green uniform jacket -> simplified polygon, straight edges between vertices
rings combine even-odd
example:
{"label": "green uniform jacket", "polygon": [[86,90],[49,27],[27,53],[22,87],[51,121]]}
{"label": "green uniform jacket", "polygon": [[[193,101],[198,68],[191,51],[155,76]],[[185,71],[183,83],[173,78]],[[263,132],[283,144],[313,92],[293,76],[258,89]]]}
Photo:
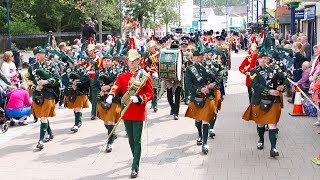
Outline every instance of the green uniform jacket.
{"label": "green uniform jacket", "polygon": [[[100,102],[101,102],[100,94],[99,92],[101,91],[101,87],[105,85],[109,85],[111,88],[118,76],[118,74],[120,74],[121,69],[110,67],[112,68],[107,69],[97,70],[96,69],[94,79],[92,83],[92,88],[99,91],[97,97],[97,101]],[[119,96],[115,96],[117,97],[113,98],[113,102],[118,103],[122,102]],[[104,74],[105,76],[106,77],[102,78]],[[107,77],[108,77],[108,79],[104,78]],[[105,93],[108,94],[108,92]]]}
{"label": "green uniform jacket", "polygon": [[87,95],[89,94],[90,80],[87,70],[82,66],[76,66],[73,68],[67,66],[64,70],[62,74],[62,84],[66,87],[64,91],[64,94],[67,95],[67,96],[72,94],[74,90],[72,88],[72,82],[75,80],[77,83],[76,95]]}
{"label": "green uniform jacket", "polygon": [[[201,89],[209,84],[214,82],[215,79],[208,73],[204,66],[198,64],[194,64],[192,65],[187,67],[186,72],[186,85],[190,90],[190,95],[191,93],[190,100],[190,101],[194,101],[195,96],[196,97],[200,97],[201,95]],[[199,75],[197,78],[195,72],[192,72],[196,69]]]}
{"label": "green uniform jacket", "polygon": [[250,74],[251,86],[253,89],[253,93],[251,103],[256,105],[260,104],[261,99],[270,99],[270,100],[274,99],[274,101],[272,102],[279,103],[280,103],[280,97],[278,96],[273,96],[269,95],[269,90],[271,90],[270,86],[267,84],[267,80],[269,82],[271,78],[270,77],[273,72],[268,68],[263,68],[259,66],[250,71]]}
{"label": "green uniform jacket", "polygon": [[40,80],[48,80],[49,83],[43,86],[43,90],[42,88],[41,93],[46,99],[57,99],[59,95],[59,86],[60,88],[59,79],[60,77],[56,66],[53,62],[44,60],[41,64],[38,62],[32,65],[28,68],[28,73],[26,77],[30,80],[33,81],[34,85],[32,87],[33,93],[39,92],[35,90],[35,89],[38,84],[36,83]]}

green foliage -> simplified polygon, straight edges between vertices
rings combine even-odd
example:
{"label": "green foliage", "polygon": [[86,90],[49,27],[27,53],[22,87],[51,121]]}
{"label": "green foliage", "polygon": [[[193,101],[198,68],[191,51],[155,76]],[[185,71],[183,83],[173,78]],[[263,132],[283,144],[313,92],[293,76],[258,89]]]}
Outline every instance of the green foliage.
{"label": "green foliage", "polygon": [[[202,2],[202,7],[211,7],[224,6],[224,8],[226,4],[226,0],[205,0],[207,1],[201,0]],[[246,5],[246,1],[248,0],[228,0],[228,4],[229,6],[233,6]],[[193,2],[195,5],[199,5],[200,0],[193,0]]]}

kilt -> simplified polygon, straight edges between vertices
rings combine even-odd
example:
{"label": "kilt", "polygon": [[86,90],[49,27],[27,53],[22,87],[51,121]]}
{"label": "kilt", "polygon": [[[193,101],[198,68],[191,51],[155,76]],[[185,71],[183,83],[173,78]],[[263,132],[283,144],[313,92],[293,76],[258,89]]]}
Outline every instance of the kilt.
{"label": "kilt", "polygon": [[263,111],[260,109],[260,105],[258,105],[250,104],[249,106],[245,112],[242,117],[242,119],[247,121],[252,120],[256,122],[258,124],[277,124],[279,121],[281,113],[282,103],[273,103],[270,110],[268,111]]}
{"label": "kilt", "polygon": [[216,108],[214,99],[211,99],[213,100],[207,98],[206,100],[203,108],[199,108],[195,106],[194,102],[190,102],[188,106],[188,108],[186,112],[185,117],[188,117],[196,120],[200,120],[208,122],[214,119],[215,111],[216,113]]}
{"label": "kilt", "polygon": [[121,114],[121,107],[120,103],[112,103],[111,108],[107,110],[102,108],[101,103],[98,103],[97,106],[97,117],[103,121],[105,122],[110,121],[112,121],[116,123],[119,119]]}
{"label": "kilt", "polygon": [[70,102],[69,98],[70,97],[66,96],[65,101],[65,107],[69,108],[67,109],[82,108],[87,108],[89,107],[88,100],[88,96],[86,95],[78,95],[76,98],[75,102]]}
{"label": "kilt", "polygon": [[214,98],[216,108],[218,109],[216,110],[221,110],[221,106],[222,100],[220,89],[214,89],[214,93],[215,99]]}
{"label": "kilt", "polygon": [[44,103],[42,105],[38,105],[34,102],[32,102],[31,110],[31,114],[35,117],[39,118],[44,117],[54,117],[56,115],[55,110],[55,100],[53,99],[48,99],[44,98]]}

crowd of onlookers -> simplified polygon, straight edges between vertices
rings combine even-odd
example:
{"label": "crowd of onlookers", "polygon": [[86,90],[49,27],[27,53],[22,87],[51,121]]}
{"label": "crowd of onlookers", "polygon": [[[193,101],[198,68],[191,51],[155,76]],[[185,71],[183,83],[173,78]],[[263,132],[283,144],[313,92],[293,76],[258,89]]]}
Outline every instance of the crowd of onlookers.
{"label": "crowd of onlookers", "polygon": [[4,54],[0,63],[0,104],[1,108],[3,108],[6,115],[7,116],[0,120],[1,122],[5,121],[6,117],[11,120],[11,125],[15,125],[13,119],[18,120],[18,125],[24,125],[28,124],[25,121],[30,114],[31,101],[29,94],[27,90],[27,85],[21,74],[17,68],[14,62],[14,56],[12,51],[6,51]]}

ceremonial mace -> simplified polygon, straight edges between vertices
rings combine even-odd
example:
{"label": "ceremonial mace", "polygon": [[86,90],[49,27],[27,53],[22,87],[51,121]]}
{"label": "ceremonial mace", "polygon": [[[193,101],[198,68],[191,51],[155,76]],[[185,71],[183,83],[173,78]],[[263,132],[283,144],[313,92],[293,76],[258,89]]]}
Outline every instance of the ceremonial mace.
{"label": "ceremonial mace", "polygon": [[[124,101],[124,104],[127,104],[123,110],[122,109],[121,115],[118,120],[114,127],[108,136],[106,141],[102,147],[100,149],[92,164],[94,164],[98,157],[101,153],[105,147],[108,141],[113,134],[115,130],[121,121],[123,116],[128,108],[132,103],[132,100],[129,98],[132,96],[136,96],[144,85],[145,85],[147,81],[150,77],[150,75],[144,72],[144,73],[140,83],[140,81],[136,81],[133,79],[129,80],[132,81],[131,85],[128,89],[124,96],[122,97],[122,101]],[[132,94],[133,93],[135,94]]]}

